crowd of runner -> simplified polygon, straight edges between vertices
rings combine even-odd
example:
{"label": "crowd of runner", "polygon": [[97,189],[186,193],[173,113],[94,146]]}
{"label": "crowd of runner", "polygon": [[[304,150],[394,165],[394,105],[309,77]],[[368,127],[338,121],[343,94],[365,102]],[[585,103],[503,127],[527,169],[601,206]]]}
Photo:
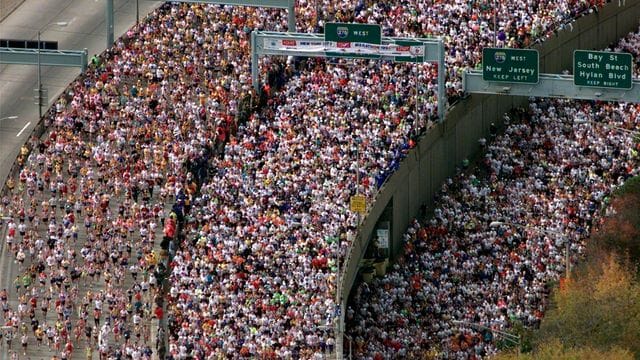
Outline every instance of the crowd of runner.
{"label": "crowd of runner", "polygon": [[[171,295],[178,337],[171,352],[182,354],[236,354],[282,358],[307,358],[331,351],[334,345],[331,324],[337,310],[333,302],[335,278],[335,257],[340,243],[344,252],[346,234],[355,221],[354,216],[345,210],[360,168],[359,191],[370,196],[396,166],[406,150],[412,146],[411,133],[418,127],[411,124],[410,96],[400,90],[411,88],[413,76],[404,68],[387,63],[371,63],[348,67],[331,65],[321,61],[308,60],[295,67],[289,63],[285,69],[291,77],[271,99],[272,103],[259,115],[253,116],[228,143],[223,158],[212,160],[216,171],[194,202],[201,211],[186,229],[190,241],[181,247],[174,258]],[[425,99],[425,106],[435,106],[434,99]],[[433,73],[426,73],[423,78],[433,78]]]}
{"label": "crowd of runner", "polygon": [[[185,26],[188,22],[207,15],[202,7],[165,6],[145,23],[131,30],[101,57],[94,57],[88,71],[69,86],[45,120],[48,128],[43,137],[30,139],[17,161],[22,165],[18,178],[7,181],[7,192],[2,200],[2,213],[9,218],[6,238],[7,252],[14,255],[19,274],[5,293],[3,307],[5,317],[4,340],[15,347],[17,337],[25,353],[28,347],[46,343],[59,358],[68,359],[73,351],[86,351],[88,356],[150,358],[154,352],[152,320],[164,317],[157,281],[160,241],[175,232],[175,220],[189,204],[196,185],[205,175],[207,159],[216,151],[216,145],[228,132],[237,110],[236,99],[250,84],[241,85],[237,78],[216,76],[215,71],[228,71],[242,75],[250,73],[245,63],[233,70],[233,52],[246,37],[240,22],[226,32],[213,34],[209,41],[223,43],[228,55],[212,60]],[[235,21],[230,11],[210,14],[219,26],[227,26]],[[168,28],[181,31],[169,37]],[[210,99],[198,96],[206,91]],[[8,291],[17,301],[9,301]]]}
{"label": "crowd of runner", "polygon": [[[546,100],[531,101],[528,109],[519,112],[508,119],[505,133],[489,143],[485,157],[475,171],[461,172],[441,187],[432,219],[415,220],[404,236],[404,254],[390,273],[370,284],[362,283],[355,291],[354,301],[346,314],[358,359],[419,358],[426,349],[432,349],[429,355],[452,359],[478,358],[495,353],[498,336],[494,331],[509,331],[517,322],[533,328],[538,325],[544,313],[549,283],[559,281],[565,270],[566,240],[570,242],[569,255],[575,261],[583,251],[583,241],[598,224],[610,193],[628,178],[639,174],[640,145],[632,134],[609,126],[636,131],[640,128],[640,105]],[[640,31],[630,35],[608,50],[631,52],[636,58],[640,55]]]}
{"label": "crowd of runner", "polygon": [[[333,320],[338,311],[333,299],[335,295],[336,253],[344,254],[355,217],[345,210],[350,196],[357,191],[371,197],[414,143],[414,136],[428,128],[436,113],[434,67],[422,66],[416,77],[410,66],[379,62],[363,62],[355,66],[333,65],[322,60],[292,61],[261,59],[266,106],[238,125],[242,101],[250,96],[249,37],[251,29],[285,31],[287,14],[280,10],[179,4],[165,4],[118,40],[100,57],[93,57],[90,69],[67,88],[46,119],[48,128],[43,138],[32,138],[19,156],[20,174],[7,182],[1,212],[10,218],[5,242],[21,273],[0,295],[5,322],[4,343],[49,346],[59,358],[67,358],[82,345],[88,356],[147,358],[154,352],[152,318],[163,318],[157,276],[163,255],[157,246],[161,239],[176,239],[176,220],[186,222],[172,258],[168,302],[170,332],[168,354],[175,358],[218,356],[309,358],[334,349]],[[450,96],[460,90],[459,68],[477,63],[480,49],[491,41],[491,7],[489,3],[389,6],[369,1],[353,3],[323,0],[321,20],[380,22],[389,36],[446,35]],[[525,46],[594,6],[587,2],[501,3],[498,38],[503,44]],[[299,29],[312,27],[312,4],[300,2]],[[425,117],[415,120],[415,96],[406,90],[415,88],[417,78],[423,84],[418,102]]]}

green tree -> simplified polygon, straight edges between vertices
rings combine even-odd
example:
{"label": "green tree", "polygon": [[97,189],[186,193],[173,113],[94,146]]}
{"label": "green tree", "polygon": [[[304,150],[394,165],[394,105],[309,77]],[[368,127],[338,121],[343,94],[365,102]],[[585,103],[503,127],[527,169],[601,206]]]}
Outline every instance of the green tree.
{"label": "green tree", "polygon": [[539,346],[557,339],[565,348],[591,347],[600,351],[606,351],[616,346],[630,351],[640,358],[640,288],[632,267],[618,255],[608,254],[599,264],[591,263],[576,274],[570,281],[566,281],[561,289],[555,292],[553,299],[554,306],[547,314],[538,332],[534,336],[534,340]]}

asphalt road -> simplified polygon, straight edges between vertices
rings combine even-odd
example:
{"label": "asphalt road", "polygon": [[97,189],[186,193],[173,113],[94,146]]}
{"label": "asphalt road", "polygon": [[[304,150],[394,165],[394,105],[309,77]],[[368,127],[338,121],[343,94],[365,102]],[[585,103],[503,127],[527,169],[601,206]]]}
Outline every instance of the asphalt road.
{"label": "asphalt road", "polygon": [[[60,356],[60,351],[56,351],[53,346],[47,346],[46,341],[39,347],[29,324],[29,318],[25,315],[21,321],[28,326],[28,345],[26,351],[21,347],[21,329],[13,330],[14,337],[11,350],[7,344],[5,327],[1,326],[5,338],[0,345],[0,360],[26,359],[35,360],[50,360],[54,354]],[[18,274],[21,278],[31,264],[36,264],[28,255],[21,267],[17,263],[14,255],[7,250],[5,225],[0,233],[2,254],[0,258],[0,287],[8,290],[8,298],[11,309],[16,310],[19,304],[18,296],[25,293],[22,288],[19,295],[15,288],[14,280]],[[79,295],[70,318],[73,324],[77,324],[78,316],[77,310],[83,295],[90,291],[94,293],[106,290],[105,275],[93,281],[88,277],[76,279],[71,287],[70,293],[77,289]],[[40,307],[46,288],[35,281],[31,288],[35,287],[38,292],[38,304],[35,318],[42,324],[55,324],[58,319],[57,314],[51,305],[45,317],[41,314]],[[154,352],[152,359],[158,359],[155,349],[158,320],[154,318],[144,317],[141,322],[147,330],[149,335],[148,341],[142,340],[142,344],[148,345]],[[77,254],[81,254],[81,249],[88,242],[86,229],[80,223],[82,215],[78,214],[78,241],[67,241],[64,249],[73,249]],[[73,340],[74,350],[68,360],[87,360],[86,351],[88,344],[85,338]],[[122,282],[114,287],[126,291],[133,288],[134,282],[130,274],[126,271]],[[118,207],[124,200],[122,195],[114,197],[110,203],[111,212],[117,215]],[[123,343],[123,339],[117,340],[111,333],[106,340],[109,345],[116,348]],[[136,262],[136,253],[138,243],[132,243],[133,250],[127,259],[131,265]],[[151,291],[143,293],[142,299],[144,303],[153,304],[153,296]],[[41,224],[38,232],[41,238],[46,239],[48,233],[46,224]],[[35,197],[38,203],[48,199],[50,194],[47,190]],[[32,197],[14,189],[13,194],[20,196],[26,201],[30,201]],[[92,359],[99,359],[99,354],[94,340],[91,345],[93,350]],[[162,226],[158,226],[155,234],[157,239],[162,239]],[[79,255],[76,264],[84,268],[86,261]],[[160,241],[155,241],[153,248],[156,253],[160,253]],[[108,313],[105,309],[101,318],[101,325],[105,323]],[[141,270],[138,281],[143,278],[148,279]],[[59,221],[63,212],[58,209],[57,216]],[[89,317],[88,322],[93,324],[93,318]],[[171,207],[165,206],[165,213]],[[154,202],[160,201],[156,195]],[[137,341],[132,335],[132,342]],[[115,273],[111,271],[103,271],[107,273]],[[16,243],[20,242],[17,235]],[[115,265],[110,264],[108,269]]]}
{"label": "asphalt road", "polygon": [[[88,49],[89,57],[102,52],[106,46],[105,0],[27,0],[0,24],[0,38],[11,39],[37,39],[37,34],[40,29],[42,40],[58,41],[59,49]],[[37,67],[29,65],[0,65],[0,180],[3,185],[21,146],[29,136],[38,119],[38,107],[34,103],[34,90],[37,86]],[[71,68],[42,66],[42,85],[48,89],[50,103],[54,100],[70,82],[80,74],[80,68]],[[114,25],[115,39],[121,35],[136,22],[136,0],[114,0]],[[139,0],[139,11],[141,20],[162,2],[143,0]],[[58,26],[59,22],[67,22],[66,26]],[[19,116],[15,119],[5,119],[11,116]]]}
{"label": "asphalt road", "polygon": [[[11,39],[36,39],[40,30],[42,40],[58,41],[59,49],[88,49],[89,56],[102,52],[106,46],[105,0],[27,0],[0,24],[0,38]],[[4,184],[21,145],[27,140],[38,121],[38,107],[34,104],[33,91],[37,86],[37,70],[36,66],[18,65],[0,65],[0,187]],[[80,74],[81,69],[43,66],[41,70],[43,86],[48,89],[50,102],[56,99],[66,86]],[[116,39],[136,22],[136,0],[115,0],[115,17],[114,32]],[[10,289],[18,270],[11,254],[7,254],[5,239],[5,226],[0,224],[0,287]],[[139,0],[139,12],[141,20],[162,2]],[[32,347],[28,357],[32,359],[49,359],[51,355],[44,348],[40,351]],[[0,360],[9,359],[5,343],[0,345]],[[20,348],[19,339],[14,339],[14,349]],[[73,358],[84,358],[79,351]],[[65,22],[67,26],[59,26],[59,22]],[[5,118],[18,116],[14,119],[5,119]],[[25,358],[20,352],[20,359]]]}

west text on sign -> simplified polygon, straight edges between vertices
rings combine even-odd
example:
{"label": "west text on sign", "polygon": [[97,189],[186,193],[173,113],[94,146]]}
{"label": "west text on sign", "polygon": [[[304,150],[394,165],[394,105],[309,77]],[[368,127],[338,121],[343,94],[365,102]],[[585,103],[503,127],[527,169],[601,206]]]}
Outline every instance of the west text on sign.
{"label": "west text on sign", "polygon": [[482,64],[483,80],[488,81],[523,83],[538,83],[539,75],[539,58],[537,50],[521,49],[489,48],[483,49],[483,60]]}

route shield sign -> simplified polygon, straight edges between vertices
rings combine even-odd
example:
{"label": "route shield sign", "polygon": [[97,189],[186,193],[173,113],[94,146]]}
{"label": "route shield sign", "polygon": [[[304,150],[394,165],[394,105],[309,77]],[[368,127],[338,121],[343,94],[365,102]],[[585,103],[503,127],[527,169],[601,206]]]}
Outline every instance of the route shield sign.
{"label": "route shield sign", "polygon": [[575,50],[573,60],[574,80],[574,84],[578,86],[607,88],[628,89],[632,89],[633,56],[628,53],[607,52],[597,51]]}
{"label": "route shield sign", "polygon": [[483,48],[482,71],[483,80],[493,82],[529,83],[536,84],[539,82],[539,55],[537,50],[525,49],[489,48]]}
{"label": "route shield sign", "polygon": [[346,23],[326,23],[324,36],[327,49],[327,56],[342,57],[380,58],[379,51],[379,47],[381,43],[381,29],[380,25],[370,24]]}

